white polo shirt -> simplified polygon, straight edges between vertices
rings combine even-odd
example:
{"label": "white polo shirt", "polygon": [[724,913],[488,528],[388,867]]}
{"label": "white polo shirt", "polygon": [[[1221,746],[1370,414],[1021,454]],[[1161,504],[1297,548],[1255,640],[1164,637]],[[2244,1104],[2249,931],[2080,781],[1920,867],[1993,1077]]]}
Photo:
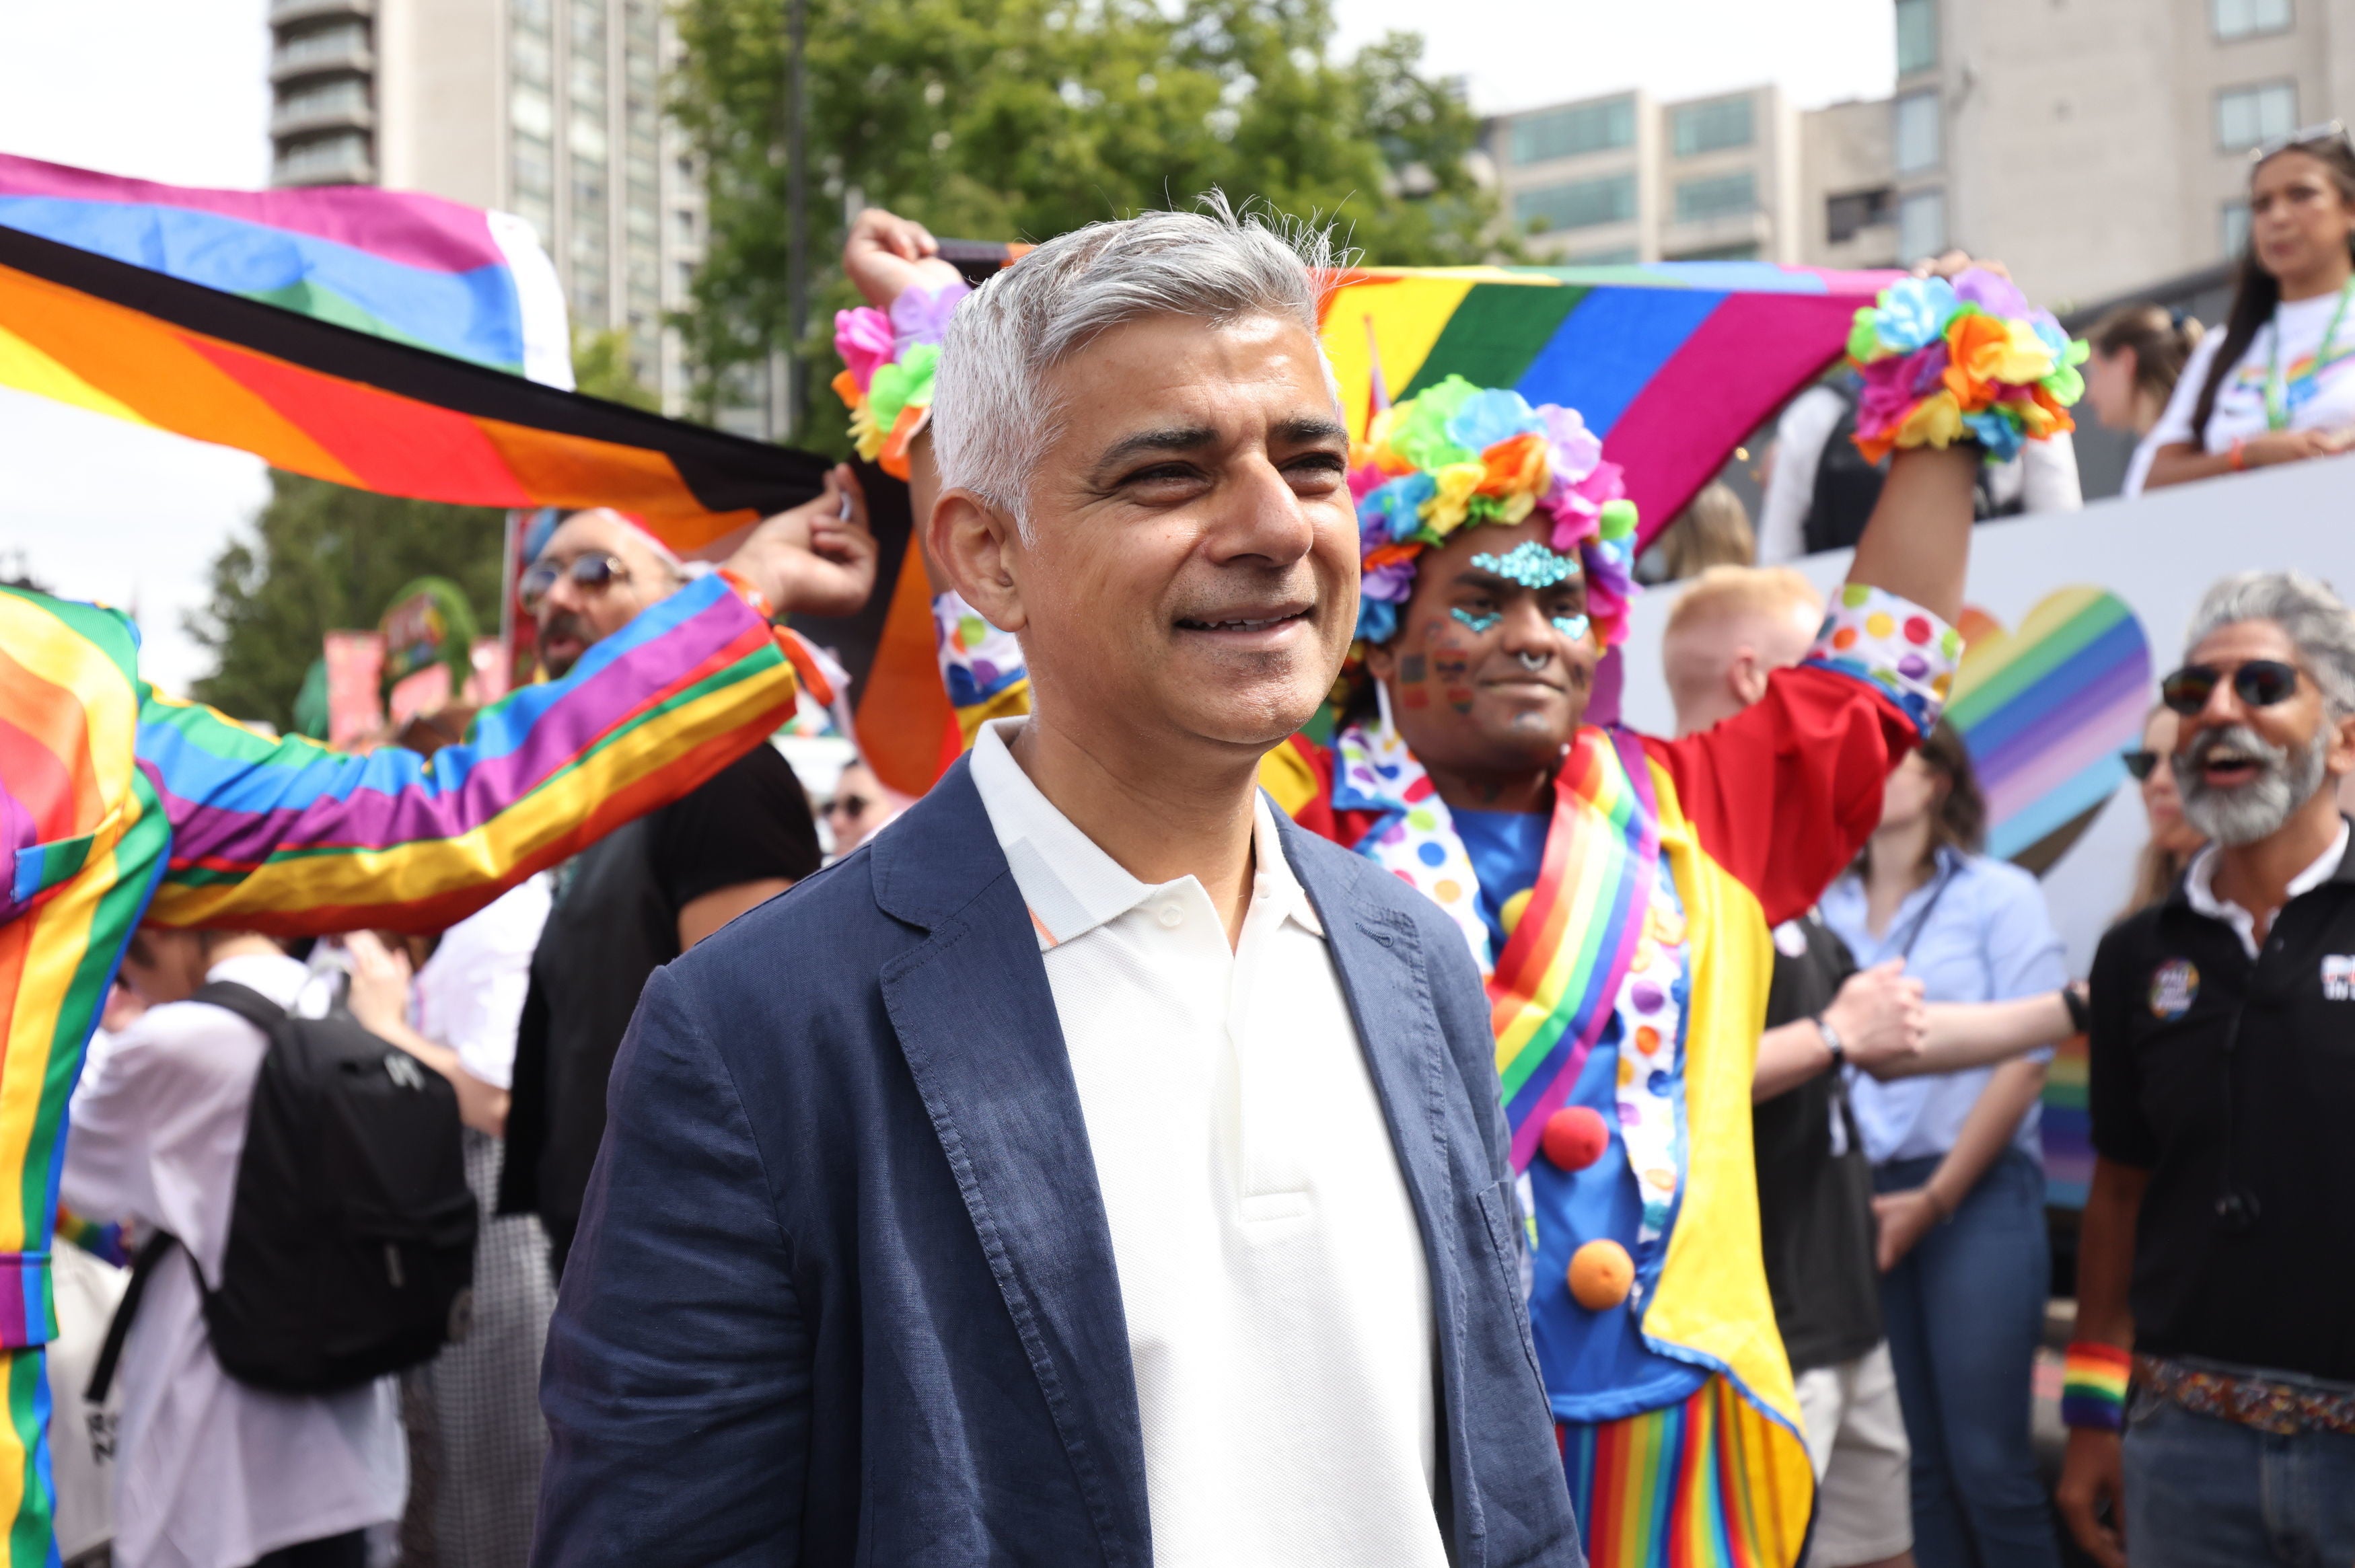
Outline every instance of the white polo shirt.
{"label": "white polo shirt", "polygon": [[1195,877],[1149,886],[1131,875],[1047,801],[1005,744],[1025,719],[986,725],[973,754],[973,777],[1036,929],[1072,1069],[1110,1229],[1138,1396],[1155,1561],[1164,1568],[1440,1568],[1446,1559],[1433,1505],[1435,1351],[1428,1272],[1420,1231],[1318,916],[1284,858],[1265,798],[1257,805],[1254,892],[1239,942],[1231,948],[1220,912]]}

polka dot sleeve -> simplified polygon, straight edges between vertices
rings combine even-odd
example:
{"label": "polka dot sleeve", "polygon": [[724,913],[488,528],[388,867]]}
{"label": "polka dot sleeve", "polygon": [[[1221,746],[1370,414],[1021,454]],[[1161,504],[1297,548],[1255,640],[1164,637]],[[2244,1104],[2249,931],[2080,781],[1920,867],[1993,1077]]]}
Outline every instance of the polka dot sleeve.
{"label": "polka dot sleeve", "polygon": [[1906,599],[1869,585],[1848,583],[1839,590],[1806,663],[1850,676],[1878,688],[1906,714],[1925,736],[1937,722],[1951,686],[1954,672],[1962,650],[1959,633],[1937,616]]}

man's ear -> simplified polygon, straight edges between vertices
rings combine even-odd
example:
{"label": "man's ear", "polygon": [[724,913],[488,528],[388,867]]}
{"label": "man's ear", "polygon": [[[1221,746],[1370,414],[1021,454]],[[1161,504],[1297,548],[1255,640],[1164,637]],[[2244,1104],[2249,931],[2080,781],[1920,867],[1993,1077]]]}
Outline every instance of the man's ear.
{"label": "man's ear", "polygon": [[2355,714],[2335,720],[2325,720],[2331,731],[2331,745],[2326,756],[2326,770],[2333,778],[2342,778],[2355,773]]}
{"label": "man's ear", "polygon": [[1744,646],[1737,649],[1729,663],[1727,678],[1733,694],[1744,710],[1758,702],[1765,694],[1769,672],[1753,648]]}
{"label": "man's ear", "polygon": [[1028,621],[1018,574],[1023,548],[1014,520],[971,490],[958,488],[942,492],[933,503],[924,534],[929,550],[941,573],[986,621],[1003,631],[1020,633]]}

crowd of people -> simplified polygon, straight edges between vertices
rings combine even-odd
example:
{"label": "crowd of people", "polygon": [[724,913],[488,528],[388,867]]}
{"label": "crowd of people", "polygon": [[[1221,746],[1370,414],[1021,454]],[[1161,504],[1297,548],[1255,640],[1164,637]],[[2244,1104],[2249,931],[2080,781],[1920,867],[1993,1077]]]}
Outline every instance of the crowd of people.
{"label": "crowd of people", "polygon": [[[1994,268],[1952,256],[1891,291],[1879,350],[1792,402],[1766,459],[1760,528],[1712,485],[1641,559],[1622,472],[1575,412],[1449,376],[1380,411],[1353,443],[1316,336],[1327,239],[1211,206],[1066,234],[971,290],[919,225],[870,209],[843,259],[870,308],[843,320],[853,438],[911,496],[964,758],[913,800],[855,760],[815,803],[768,735],[833,668],[778,620],[856,610],[878,561],[857,471],[757,528],[718,570],[686,564],[623,512],[571,514],[521,576],[542,683],[347,754],[258,734],[145,687],[123,618],[15,588],[0,596],[0,652],[86,715],[82,773],[10,828],[13,1037],[52,1040],[45,1084],[0,1077],[26,1203],[11,1369],[19,1529],[58,1529],[61,1556],[185,1568],[615,1563],[1913,1564],[2323,1563],[2355,1555],[2355,1346],[2338,1317],[2355,1236],[2342,1135],[2355,1096],[2336,1009],[2355,1004],[2355,868],[2338,792],[2355,771],[2355,618],[2298,572],[2236,576],[2210,589],[2126,763],[2150,830],[2089,977],[2073,982],[2034,876],[1986,853],[1987,802],[1945,704],[1975,521],[2076,505],[2071,347]],[[2354,438],[2355,147],[2336,129],[2272,148],[2252,166],[2250,253],[2222,332],[2138,306],[2091,332],[2087,404],[2139,440],[2129,492],[2335,452]],[[2054,1046],[2088,1035],[2095,1173],[2077,1239],[2057,1495],[2030,1439],[2051,1266],[2038,1114]],[[1678,585],[1658,652],[1675,736],[1588,722],[1640,579]],[[46,1305],[55,1248],[130,1266]],[[1853,547],[1829,599],[1785,560]]]}

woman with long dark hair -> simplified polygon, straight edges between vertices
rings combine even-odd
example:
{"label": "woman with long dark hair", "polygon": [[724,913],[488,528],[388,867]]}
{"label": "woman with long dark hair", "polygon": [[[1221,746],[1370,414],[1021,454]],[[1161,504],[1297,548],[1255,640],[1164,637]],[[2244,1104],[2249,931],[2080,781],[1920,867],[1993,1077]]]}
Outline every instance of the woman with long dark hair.
{"label": "woman with long dark hair", "polygon": [[2239,268],[2235,298],[2222,334],[2210,334],[2195,351],[2151,439],[2155,447],[2146,484],[2155,488],[2245,469],[2334,454],[2355,443],[2355,147],[2343,126],[2335,122],[2260,150],[2251,172],[2249,246]]}
{"label": "woman with long dark hair", "polygon": [[[2041,1331],[2049,1271],[2038,1107],[2050,1049],[1993,1065],[1885,1082],[1858,1076],[1850,1086],[1856,1124],[1873,1170],[1883,1320],[1910,1443],[1914,1556],[1923,1568],[2060,1568],[2052,1524],[2030,1441],[2030,1372]],[[1995,1003],[2055,991],[2067,980],[2063,953],[2032,876],[1980,853],[1987,810],[1961,738],[1944,724],[1888,779],[1881,821],[1854,868],[1823,895],[1819,913],[1864,968],[1901,958],[1931,1002]]]}

